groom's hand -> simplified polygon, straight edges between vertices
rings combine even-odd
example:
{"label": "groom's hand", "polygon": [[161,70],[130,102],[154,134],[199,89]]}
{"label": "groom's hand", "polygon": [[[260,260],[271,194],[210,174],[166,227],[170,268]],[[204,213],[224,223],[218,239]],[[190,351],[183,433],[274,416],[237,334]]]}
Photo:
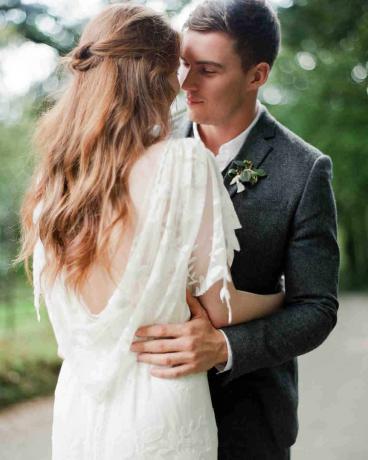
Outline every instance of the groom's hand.
{"label": "groom's hand", "polygon": [[161,324],[141,327],[136,332],[136,336],[146,340],[132,343],[131,350],[138,353],[137,360],[152,365],[165,367],[152,367],[151,375],[161,378],[174,378],[200,372],[204,372],[215,366],[226,362],[228,357],[226,342],[223,333],[213,327],[206,312],[197,299],[187,293],[187,302],[192,314],[191,320],[181,324]]}

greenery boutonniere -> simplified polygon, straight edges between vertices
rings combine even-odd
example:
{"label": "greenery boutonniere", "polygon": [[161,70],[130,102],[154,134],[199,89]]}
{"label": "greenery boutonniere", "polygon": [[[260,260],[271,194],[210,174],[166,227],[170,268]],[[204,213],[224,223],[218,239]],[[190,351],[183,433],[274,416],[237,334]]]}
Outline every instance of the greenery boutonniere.
{"label": "greenery boutonniere", "polygon": [[253,168],[253,163],[248,160],[241,161],[234,161],[233,165],[235,166],[228,171],[227,175],[232,178],[230,185],[237,184],[237,194],[245,190],[245,188],[243,184],[248,183],[254,185],[258,182],[259,178],[266,177],[267,175],[263,169],[259,169]]}

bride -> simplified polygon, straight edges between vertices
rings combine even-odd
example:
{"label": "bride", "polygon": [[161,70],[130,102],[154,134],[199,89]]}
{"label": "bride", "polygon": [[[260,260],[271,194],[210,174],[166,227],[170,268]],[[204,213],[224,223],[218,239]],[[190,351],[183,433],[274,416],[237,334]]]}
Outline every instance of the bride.
{"label": "bride", "polygon": [[36,140],[41,157],[21,210],[23,243],[18,260],[24,262],[29,273],[28,260],[33,255],[33,277],[35,300],[38,315],[40,295],[44,299],[63,362],[55,392],[52,442],[53,460],[184,459],[217,459],[217,433],[206,373],[167,380],[152,377],[149,365],[138,362],[130,348],[138,326],[155,323],[184,323],[190,319],[190,311],[186,303],[186,288],[199,298],[215,327],[247,321],[274,311],[282,303],[282,294],[263,296],[237,291],[231,281],[229,267],[238,244],[234,231],[239,223],[212,154],[193,139],[169,140],[170,107],[179,89],[177,75],[180,47],[179,36],[160,15],[142,6],[115,4],[107,8],[88,24],[78,45],[65,59],[72,76],[60,100],[40,120]]}

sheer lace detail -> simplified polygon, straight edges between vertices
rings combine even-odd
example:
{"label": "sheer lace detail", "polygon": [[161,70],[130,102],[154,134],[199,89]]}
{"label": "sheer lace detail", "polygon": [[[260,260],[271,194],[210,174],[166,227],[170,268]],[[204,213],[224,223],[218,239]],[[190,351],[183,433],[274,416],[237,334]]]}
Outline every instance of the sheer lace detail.
{"label": "sheer lace detail", "polygon": [[[234,250],[239,249],[234,229],[241,227],[212,155],[209,151],[204,150],[198,141],[191,139],[177,141],[171,141],[161,158],[147,206],[147,214],[140,221],[131,249],[131,254],[123,276],[104,310],[94,318],[88,315],[76,296],[65,288],[62,275],[58,278],[54,285],[43,288],[40,278],[45,258],[43,246],[39,240],[34,253],[34,281],[35,305],[38,312],[40,294],[43,293],[58,341],[63,343],[63,354],[72,364],[82,384],[98,398],[103,398],[110,388],[118,373],[127,373],[136,357],[128,352],[136,330],[141,324],[184,319],[183,313],[188,314],[184,295],[186,283],[195,295],[201,295],[218,280],[224,281],[221,296],[227,303],[231,320],[227,283],[230,278],[229,266],[232,262]],[[38,207],[35,220],[40,212]]]}
{"label": "sheer lace detail", "polygon": [[239,243],[233,231],[241,227],[229,196],[226,190],[222,185],[222,177],[212,157],[208,157],[208,165],[205,198],[199,231],[193,249],[189,263],[188,285],[193,295],[198,296],[203,294],[218,281],[222,280],[223,286],[220,292],[221,300],[226,303],[228,310],[228,322],[231,323],[232,319],[229,290],[226,283],[231,280],[230,267],[232,263],[235,250],[239,250]]}
{"label": "sheer lace detail", "polygon": [[[149,458],[172,459],[189,458],[215,460],[217,443],[216,426],[209,393],[206,373],[197,374],[194,378],[195,385],[186,380],[172,382],[151,378],[148,365],[137,363],[136,355],[129,350],[138,327],[146,324],[186,322],[191,316],[185,297],[185,289],[189,285],[195,295],[200,295],[219,280],[223,281],[222,297],[228,302],[227,282],[230,278],[229,268],[238,245],[234,230],[240,225],[211,153],[207,151],[194,139],[170,140],[160,158],[148,200],[146,213],[139,221],[124,273],[106,307],[96,318],[86,313],[76,295],[66,289],[63,276],[59,276],[51,287],[40,278],[46,255],[40,240],[35,248],[33,265],[35,305],[39,310],[39,297],[42,292],[58,345],[58,354],[64,358],[62,379],[59,378],[55,403],[53,460],[69,458],[108,460],[115,457],[108,454],[114,432],[119,440],[134,422],[136,437],[128,435],[124,449],[139,449],[135,458],[144,459],[150,447],[140,430],[147,426],[145,420],[151,416],[153,426],[162,427],[166,441],[152,443],[155,454]],[[76,432],[81,438],[90,440],[92,452],[83,444],[76,444],[74,454],[68,458],[66,438],[76,439]],[[206,427],[211,448],[209,452],[202,438],[202,420]],[[97,426],[101,427],[98,447],[92,438]],[[188,449],[187,457],[177,450],[178,439],[182,439],[182,449]],[[160,454],[161,446],[169,452]],[[197,417],[201,414],[207,414],[203,420]],[[104,420],[99,425],[99,416]]]}

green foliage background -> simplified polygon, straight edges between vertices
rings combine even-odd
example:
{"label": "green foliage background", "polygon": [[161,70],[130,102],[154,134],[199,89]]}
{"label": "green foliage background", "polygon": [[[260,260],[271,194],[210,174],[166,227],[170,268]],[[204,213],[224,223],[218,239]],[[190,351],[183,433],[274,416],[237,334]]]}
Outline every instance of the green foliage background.
{"label": "green foliage background", "polygon": [[[368,285],[368,155],[367,147],[368,133],[368,89],[367,84],[368,56],[368,2],[359,0],[346,1],[342,0],[325,1],[311,0],[301,0],[292,7],[281,12],[280,17],[283,29],[283,51],[277,63],[272,80],[281,87],[287,95],[288,103],[272,107],[273,114],[292,130],[319,148],[333,159],[334,169],[334,189],[337,202],[339,222],[339,234],[342,252],[341,289],[366,289]],[[303,70],[297,63],[297,55],[302,52],[314,57],[316,67],[310,71]],[[356,73],[360,73],[362,78],[357,78]]]}
{"label": "green foliage background", "polygon": [[[342,254],[341,288],[347,290],[366,290],[368,286],[368,163],[367,159],[368,95],[368,2],[361,0],[295,0],[290,8],[278,8],[283,34],[282,50],[268,83],[261,96],[273,115],[292,130],[330,156],[334,165],[334,185],[339,219],[339,237]],[[0,116],[0,391],[4,396],[0,401],[0,407],[14,401],[52,390],[59,363],[47,320],[39,330],[32,309],[31,289],[25,287],[24,273],[21,267],[16,270],[9,268],[18,248],[19,229],[18,222],[19,205],[32,168],[31,145],[30,141],[34,126],[49,87],[55,86],[59,77],[54,74],[46,81],[33,86],[27,95],[10,101],[8,117]],[[10,44],[28,41],[47,44],[62,55],[72,48],[84,24],[72,24],[54,15],[44,6],[36,4],[24,4],[19,0],[0,0],[0,50]],[[57,26],[57,33],[49,34],[39,29],[37,20],[39,16],[51,18]],[[178,13],[186,4],[187,0],[167,0],[167,9],[170,15]],[[40,369],[49,369],[46,380]],[[32,375],[31,381],[27,380],[26,375]]]}

